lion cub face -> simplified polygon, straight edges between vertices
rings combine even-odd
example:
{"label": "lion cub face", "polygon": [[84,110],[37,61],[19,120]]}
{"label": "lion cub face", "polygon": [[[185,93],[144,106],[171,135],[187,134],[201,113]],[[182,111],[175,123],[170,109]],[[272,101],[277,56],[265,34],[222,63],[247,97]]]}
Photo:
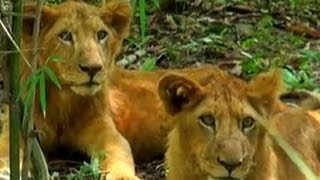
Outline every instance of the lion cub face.
{"label": "lion cub face", "polygon": [[169,174],[170,172],[170,163],[179,162],[172,157],[180,153],[173,155],[169,153],[183,151],[183,156],[193,167],[195,172],[209,179],[221,179],[225,178],[236,179],[242,179],[246,177],[252,168],[257,164],[253,160],[257,147],[258,142],[264,133],[258,120],[262,120],[262,112],[260,107],[254,103],[257,97],[261,97],[250,93],[251,88],[246,83],[222,72],[206,84],[201,85],[194,81],[179,75],[170,74],[162,78],[159,84],[159,94],[168,112],[173,115],[174,123],[174,128],[169,137],[169,149],[167,153],[167,160],[169,157]]}
{"label": "lion cub face", "polygon": [[[87,4],[82,2],[70,1],[52,7],[44,6],[42,13],[42,19],[40,33],[40,59],[43,61],[38,64],[42,65],[47,63],[55,71],[58,76],[60,81],[63,86],[69,88],[75,93],[83,96],[96,94],[102,87],[105,83],[108,71],[116,56],[117,55],[123,39],[127,36],[130,22],[130,1],[112,1],[99,8]],[[32,28],[35,20],[26,18],[24,21],[24,35],[23,39],[27,44],[31,42]],[[30,15],[35,14],[35,6],[25,6],[24,12]],[[52,62],[47,60],[55,56],[59,58],[61,62]]]}

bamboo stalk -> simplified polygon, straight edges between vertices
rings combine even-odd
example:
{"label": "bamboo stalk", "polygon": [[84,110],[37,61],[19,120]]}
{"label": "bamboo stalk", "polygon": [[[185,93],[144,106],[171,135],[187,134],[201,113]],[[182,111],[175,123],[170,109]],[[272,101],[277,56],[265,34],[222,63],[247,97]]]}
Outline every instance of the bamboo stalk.
{"label": "bamboo stalk", "polygon": [[[20,152],[19,154],[20,146],[20,111],[18,101],[17,102],[20,86],[19,87],[20,67],[19,63],[20,59],[20,53],[11,53],[9,59],[10,59],[9,64],[9,81],[10,103],[10,120],[9,124],[10,130],[9,136],[10,142],[10,180],[16,180],[20,179],[20,170],[19,166],[20,162]],[[14,35],[14,39],[17,45],[20,47],[20,43],[22,27],[22,18],[19,16],[13,16],[12,19],[12,34]],[[22,0],[12,0],[13,8],[13,12],[18,13],[22,13]],[[12,50],[16,50],[16,48],[11,42],[10,49]]]}

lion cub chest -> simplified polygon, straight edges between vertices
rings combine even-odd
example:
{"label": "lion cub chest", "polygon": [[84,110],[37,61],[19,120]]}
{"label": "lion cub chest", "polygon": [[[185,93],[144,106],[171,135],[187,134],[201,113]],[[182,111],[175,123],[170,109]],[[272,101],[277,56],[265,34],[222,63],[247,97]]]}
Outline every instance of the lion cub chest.
{"label": "lion cub chest", "polygon": [[69,99],[66,103],[62,105],[63,107],[52,106],[48,108],[48,113],[45,120],[40,112],[36,113],[38,118],[36,118],[35,123],[36,129],[40,131],[39,138],[44,150],[50,152],[55,151],[61,147],[64,149],[80,149],[76,146],[80,140],[81,134],[86,133],[86,127],[91,127],[96,124],[100,124],[101,127],[104,124],[103,119],[107,113],[103,113],[104,109],[100,105],[100,104],[93,100],[85,99],[77,102],[73,102]]}

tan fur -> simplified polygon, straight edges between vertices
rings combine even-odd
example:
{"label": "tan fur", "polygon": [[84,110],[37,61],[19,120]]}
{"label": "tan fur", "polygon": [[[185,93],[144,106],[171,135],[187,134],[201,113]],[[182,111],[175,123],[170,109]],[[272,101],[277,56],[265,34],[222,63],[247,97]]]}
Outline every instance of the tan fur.
{"label": "tan fur", "polygon": [[157,83],[164,74],[168,72],[177,72],[185,74],[195,79],[200,83],[204,83],[214,78],[217,67],[209,65],[204,65],[200,67],[181,69],[159,70],[148,72],[132,70],[125,70],[118,68],[114,68],[110,74],[110,89],[109,100],[112,116],[118,129],[130,143],[134,156],[135,162],[142,162],[150,160],[158,156],[162,156],[166,150],[167,136],[168,132],[172,129],[172,125],[170,121],[169,122],[170,116],[165,110],[157,93]]}
{"label": "tan fur", "polygon": [[[107,76],[114,63],[114,61],[119,52],[123,39],[128,35],[131,13],[130,1],[113,0],[107,3],[103,6],[99,8],[81,2],[71,1],[67,1],[59,5],[55,5],[51,7],[45,6],[42,12],[41,28],[39,38],[39,66],[46,64],[55,72],[59,79],[62,88],[59,90],[48,78],[47,83],[47,109],[45,118],[43,117],[38,98],[35,108],[35,126],[39,133],[40,143],[46,155],[55,151],[58,147],[62,146],[72,150],[80,151],[94,157],[99,153],[107,153],[107,158],[101,162],[101,170],[109,172],[108,178],[115,179],[136,179],[133,160],[128,142],[123,137],[117,130],[111,117],[107,101],[108,93],[108,80]],[[32,46],[31,40],[32,36],[33,19],[27,18],[23,21],[23,40],[22,49],[30,49]],[[30,73],[29,67],[24,63],[22,67],[22,73],[21,81],[23,82]],[[35,11],[35,6],[27,4],[24,8],[24,13],[28,15],[34,15]],[[63,31],[69,31],[72,35],[72,40],[68,39],[64,39],[59,36]],[[62,58],[61,62],[52,62],[47,60],[53,55],[57,55]],[[107,32],[107,37],[98,39],[98,32],[102,30]],[[94,68],[98,68],[90,77],[88,69],[93,71]],[[31,53],[25,53],[25,57],[30,61]]]}
{"label": "tan fur", "polygon": [[159,94],[167,110],[173,117],[174,128],[169,135],[169,146],[166,156],[166,163],[169,169],[167,180],[197,180],[227,178],[263,180],[275,180],[294,179],[299,180],[305,178],[284,152],[267,133],[263,124],[278,130],[288,143],[301,153],[303,158],[313,171],[320,175],[320,123],[299,108],[290,108],[281,103],[278,97],[282,90],[280,72],[260,74],[256,79],[248,83],[238,79],[218,69],[213,79],[206,84],[200,84],[192,78],[177,74],[170,73],[162,78],[159,83]]}
{"label": "tan fur", "polygon": [[0,168],[0,172],[5,171],[8,169],[9,161],[9,155],[8,157],[9,148],[8,144],[9,140],[9,121],[8,123],[9,116],[8,118],[9,113],[9,109],[8,105],[2,105],[1,109],[0,128]]}

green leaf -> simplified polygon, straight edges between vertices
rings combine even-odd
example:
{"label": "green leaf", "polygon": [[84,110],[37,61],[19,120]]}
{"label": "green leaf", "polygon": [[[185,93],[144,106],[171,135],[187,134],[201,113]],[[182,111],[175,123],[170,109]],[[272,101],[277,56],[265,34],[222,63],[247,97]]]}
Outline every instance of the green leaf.
{"label": "green leaf", "polygon": [[252,58],[248,58],[244,60],[243,60],[241,64],[241,66],[242,68],[245,73],[254,75],[258,73],[260,70],[260,59]]}
{"label": "green leaf", "polygon": [[142,40],[146,39],[145,38],[146,30],[146,7],[145,0],[139,0],[139,8],[140,14],[139,12],[140,16],[140,27]]}
{"label": "green leaf", "polygon": [[29,115],[29,114],[31,107],[34,95],[35,95],[36,87],[37,84],[39,79],[38,72],[38,71],[31,73],[30,77],[30,82],[26,91],[27,91],[27,93],[24,102],[24,107],[23,122],[23,126],[24,128],[27,122],[25,121]]}
{"label": "green leaf", "polygon": [[311,61],[319,61],[320,59],[320,53],[319,51],[311,50],[301,50],[299,53],[300,57],[303,58],[304,58]]}
{"label": "green leaf", "polygon": [[259,26],[260,28],[260,26],[265,28],[272,27],[273,25],[273,17],[269,15],[264,15],[260,21],[258,22]]}
{"label": "green leaf", "polygon": [[40,101],[42,112],[45,119],[46,116],[46,94],[45,79],[45,75],[43,72],[39,74],[39,85],[40,97]]}
{"label": "green leaf", "polygon": [[156,62],[155,58],[147,58],[143,64],[142,63],[141,69],[145,71],[151,71],[155,70],[156,66]]}
{"label": "green leaf", "polygon": [[303,70],[298,71],[298,72],[293,69],[293,68],[289,66],[285,66],[283,73],[283,80],[287,86],[294,89],[298,88],[299,90],[300,88],[307,89],[312,89],[316,87],[316,82],[315,84],[314,80],[307,71]]}
{"label": "green leaf", "polygon": [[63,61],[63,60],[62,56],[58,55],[51,55],[48,59],[48,61],[59,62]]}
{"label": "green leaf", "polygon": [[59,81],[55,73],[47,66],[44,66],[40,69],[42,69],[42,71],[46,73],[46,74],[49,78],[56,86],[57,87],[61,90],[61,86]]}
{"label": "green leaf", "polygon": [[31,74],[23,83],[22,81],[21,88],[19,90],[18,95],[16,100],[18,101],[21,97],[23,93],[27,91],[28,87],[29,87],[32,80],[32,78],[34,78],[33,76],[37,75],[35,74]]}
{"label": "green leaf", "polygon": [[152,0],[153,4],[157,7],[155,8],[160,8],[159,1],[160,0]]}
{"label": "green leaf", "polygon": [[299,80],[293,72],[286,68],[284,68],[283,73],[283,80],[285,83],[286,84],[291,87],[295,87],[299,84]]}

